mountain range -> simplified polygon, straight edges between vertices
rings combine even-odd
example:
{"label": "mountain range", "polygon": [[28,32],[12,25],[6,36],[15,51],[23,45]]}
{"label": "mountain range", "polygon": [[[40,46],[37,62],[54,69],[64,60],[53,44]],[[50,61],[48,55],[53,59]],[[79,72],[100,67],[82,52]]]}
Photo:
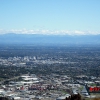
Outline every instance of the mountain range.
{"label": "mountain range", "polygon": [[19,34],[9,33],[7,34],[0,34],[0,44],[4,43],[13,44],[95,44],[93,45],[97,44],[100,44],[100,35],[51,35],[35,34]]}

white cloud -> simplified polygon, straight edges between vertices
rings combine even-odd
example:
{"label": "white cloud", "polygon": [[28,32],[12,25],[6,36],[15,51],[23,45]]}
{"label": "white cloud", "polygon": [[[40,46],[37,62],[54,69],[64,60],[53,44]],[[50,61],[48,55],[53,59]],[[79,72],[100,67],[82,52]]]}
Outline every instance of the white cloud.
{"label": "white cloud", "polygon": [[80,31],[76,30],[75,32],[74,30],[74,33],[80,35],[84,35],[86,33],[84,31]]}
{"label": "white cloud", "polygon": [[0,34],[14,33],[19,34],[39,34],[52,35],[96,35],[100,34],[100,31],[87,31],[73,30],[75,31],[62,30],[58,31],[60,30],[44,30],[46,29],[42,30],[38,30],[40,29],[34,30],[30,29],[32,30],[22,29],[18,30],[16,29],[6,30],[0,29]]}

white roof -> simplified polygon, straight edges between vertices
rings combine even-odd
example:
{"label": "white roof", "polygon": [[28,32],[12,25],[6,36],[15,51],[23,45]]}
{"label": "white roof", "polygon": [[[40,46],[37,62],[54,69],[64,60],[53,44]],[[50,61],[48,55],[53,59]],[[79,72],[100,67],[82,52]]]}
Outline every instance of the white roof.
{"label": "white roof", "polygon": [[57,100],[61,100],[67,98],[64,96],[60,96],[62,97],[58,97]]}
{"label": "white roof", "polygon": [[3,92],[5,92],[4,89],[0,89],[0,93]]}
{"label": "white roof", "polygon": [[37,80],[39,78],[30,78],[26,77],[28,78],[24,78],[24,80]]}
{"label": "white roof", "polygon": [[19,100],[21,98],[19,97],[14,97],[14,100]]}
{"label": "white roof", "polygon": [[65,96],[58,97],[57,100],[60,100],[65,99],[65,98],[70,96],[70,94],[66,94]]}

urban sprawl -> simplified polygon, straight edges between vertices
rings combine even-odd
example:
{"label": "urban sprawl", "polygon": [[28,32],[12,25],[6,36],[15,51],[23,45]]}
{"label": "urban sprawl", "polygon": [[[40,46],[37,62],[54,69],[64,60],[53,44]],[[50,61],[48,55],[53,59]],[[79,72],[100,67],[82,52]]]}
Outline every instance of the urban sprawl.
{"label": "urban sprawl", "polygon": [[0,53],[0,96],[3,97],[7,97],[11,99],[12,100],[56,100],[62,100],[69,96],[73,94],[77,94],[79,93],[84,98],[89,98],[100,97],[99,95],[100,81],[100,53],[99,47],[94,49],[93,47],[58,47],[60,48],[52,47],[29,47],[31,48],[18,46],[16,51],[12,45],[12,49],[10,46],[10,48],[0,47],[1,48]]}

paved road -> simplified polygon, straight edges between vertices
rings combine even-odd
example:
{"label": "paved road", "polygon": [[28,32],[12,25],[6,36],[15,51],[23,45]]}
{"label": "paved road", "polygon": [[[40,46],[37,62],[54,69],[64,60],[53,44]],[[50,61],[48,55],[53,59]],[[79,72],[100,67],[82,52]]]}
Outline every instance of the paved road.
{"label": "paved road", "polygon": [[14,80],[19,78],[21,76],[17,76],[9,79],[6,79],[0,82],[2,85],[5,81],[9,81]]}

